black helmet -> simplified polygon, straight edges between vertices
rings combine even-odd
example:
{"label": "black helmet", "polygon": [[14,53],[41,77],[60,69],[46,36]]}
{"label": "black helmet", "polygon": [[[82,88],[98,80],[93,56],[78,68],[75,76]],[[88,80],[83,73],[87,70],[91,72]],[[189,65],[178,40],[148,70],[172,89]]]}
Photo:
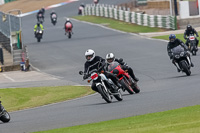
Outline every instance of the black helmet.
{"label": "black helmet", "polygon": [[174,34],[170,34],[169,38],[170,42],[174,42],[176,38],[176,35]]}
{"label": "black helmet", "polygon": [[37,22],[37,26],[40,26],[40,24],[41,23]]}
{"label": "black helmet", "polygon": [[192,26],[188,24],[187,26],[187,30],[192,30]]}

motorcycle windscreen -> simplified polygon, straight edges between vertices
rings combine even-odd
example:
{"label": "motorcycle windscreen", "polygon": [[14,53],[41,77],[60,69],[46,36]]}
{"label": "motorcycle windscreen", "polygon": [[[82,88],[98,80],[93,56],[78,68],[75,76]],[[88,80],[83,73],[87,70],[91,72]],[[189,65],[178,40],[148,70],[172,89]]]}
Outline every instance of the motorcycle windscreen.
{"label": "motorcycle windscreen", "polygon": [[179,46],[176,47],[171,50],[173,54],[181,54],[179,53],[184,52],[184,48],[183,47],[179,45]]}

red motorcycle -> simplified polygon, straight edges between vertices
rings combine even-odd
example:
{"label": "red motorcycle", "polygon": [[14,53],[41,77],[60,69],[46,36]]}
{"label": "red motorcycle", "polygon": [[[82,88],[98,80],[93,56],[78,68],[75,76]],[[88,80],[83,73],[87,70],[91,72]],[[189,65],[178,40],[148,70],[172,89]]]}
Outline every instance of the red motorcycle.
{"label": "red motorcycle", "polygon": [[71,38],[72,34],[72,24],[70,23],[66,23],[65,28],[65,35],[66,35],[69,37],[67,38]]}
{"label": "red motorcycle", "polygon": [[121,65],[117,62],[113,61],[110,65],[109,63],[108,70],[108,71],[112,73],[118,77],[120,81],[120,83],[123,87],[123,91],[127,90],[130,94],[138,93],[140,92],[140,88],[138,87],[137,82],[135,82],[132,78],[128,73],[128,72],[123,70],[121,67]]}

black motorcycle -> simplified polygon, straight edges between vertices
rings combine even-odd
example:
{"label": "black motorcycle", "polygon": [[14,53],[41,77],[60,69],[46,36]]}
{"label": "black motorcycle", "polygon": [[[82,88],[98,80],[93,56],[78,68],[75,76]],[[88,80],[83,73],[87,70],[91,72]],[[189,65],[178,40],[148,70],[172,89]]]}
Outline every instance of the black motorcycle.
{"label": "black motorcycle", "polygon": [[196,45],[196,37],[192,34],[191,33],[188,37],[189,49],[192,54],[192,55],[196,55],[196,53],[198,50],[197,46]]}
{"label": "black motorcycle", "polygon": [[51,21],[53,25],[56,25],[57,21],[57,15],[55,13],[50,16],[51,17]]}
{"label": "black motorcycle", "polygon": [[191,69],[190,71],[191,66],[191,62],[188,55],[189,53],[186,51],[185,51],[183,47],[179,45],[179,46],[176,47],[171,50],[172,51],[173,59],[175,62],[176,67],[183,72],[185,72],[187,76],[190,76],[191,74]]}
{"label": "black motorcycle", "polygon": [[[111,103],[112,101],[112,96],[114,96],[118,101],[122,101],[123,99],[121,92],[121,89],[117,89],[117,86],[113,83],[111,79],[106,78],[106,76],[102,73],[98,72],[98,69],[97,71],[96,69],[89,72],[91,73],[86,76],[91,79],[88,80],[88,83],[90,83],[90,81],[93,81],[95,84],[97,88],[99,93],[100,93],[102,97],[107,103]],[[83,72],[81,71],[78,73],[81,75],[83,75]],[[117,92],[112,91],[114,90],[117,90]]]}
{"label": "black motorcycle", "polygon": [[3,121],[1,122],[6,123],[10,121],[10,115],[9,114],[5,109],[1,103],[1,100],[0,103],[0,121]]}
{"label": "black motorcycle", "polygon": [[34,37],[36,37],[38,42],[40,42],[42,38],[43,34],[43,32],[41,28],[38,28],[36,31],[36,36]]}

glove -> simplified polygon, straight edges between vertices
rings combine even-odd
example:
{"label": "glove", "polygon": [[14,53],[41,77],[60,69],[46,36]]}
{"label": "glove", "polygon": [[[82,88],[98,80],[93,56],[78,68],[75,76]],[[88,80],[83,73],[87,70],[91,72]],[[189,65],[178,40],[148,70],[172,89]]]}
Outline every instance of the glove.
{"label": "glove", "polygon": [[189,55],[190,55],[190,51],[188,50],[185,52]]}
{"label": "glove", "polygon": [[170,56],[170,59],[173,59],[173,56]]}
{"label": "glove", "polygon": [[85,74],[83,77],[84,80],[88,78],[87,74],[86,76]]}

